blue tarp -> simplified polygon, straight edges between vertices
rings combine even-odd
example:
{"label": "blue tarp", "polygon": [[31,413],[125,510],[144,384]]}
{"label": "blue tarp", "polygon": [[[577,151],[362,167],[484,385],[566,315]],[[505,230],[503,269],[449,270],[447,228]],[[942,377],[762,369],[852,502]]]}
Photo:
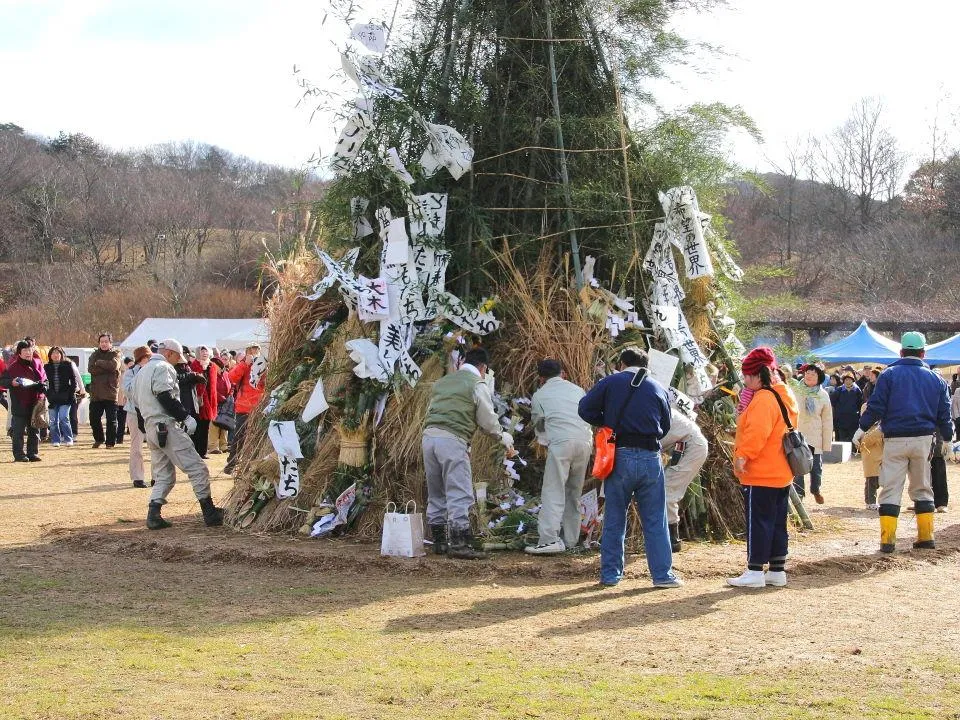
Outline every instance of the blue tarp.
{"label": "blue tarp", "polygon": [[870,329],[865,321],[852,334],[843,339],[822,347],[812,349],[811,353],[826,364],[831,365],[842,363],[866,362],[887,364],[899,358],[900,347],[899,343],[889,339]]}
{"label": "blue tarp", "polygon": [[944,366],[960,364],[960,334],[938,343],[928,346],[925,355],[925,360],[928,364]]}

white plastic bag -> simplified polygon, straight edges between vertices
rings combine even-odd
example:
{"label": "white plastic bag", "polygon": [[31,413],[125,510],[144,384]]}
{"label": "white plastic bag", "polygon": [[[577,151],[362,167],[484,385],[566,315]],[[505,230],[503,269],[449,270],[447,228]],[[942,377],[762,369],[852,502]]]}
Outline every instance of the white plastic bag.
{"label": "white plastic bag", "polygon": [[[422,513],[416,513],[416,503],[410,500],[405,507],[404,512],[398,512],[395,503],[388,503],[384,517],[381,551],[381,555],[385,556],[408,557],[419,557],[425,555],[424,542],[424,522]],[[412,512],[408,511],[412,504]]]}

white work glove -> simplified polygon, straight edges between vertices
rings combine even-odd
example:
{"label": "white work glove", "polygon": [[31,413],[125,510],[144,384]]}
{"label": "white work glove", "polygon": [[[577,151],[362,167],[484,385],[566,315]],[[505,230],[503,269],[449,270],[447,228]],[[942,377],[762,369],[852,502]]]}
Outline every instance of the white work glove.
{"label": "white work glove", "polygon": [[183,422],[184,428],[188,435],[192,436],[195,432],[197,428],[197,421],[193,417],[188,415]]}
{"label": "white work glove", "polygon": [[862,439],[865,433],[862,429],[858,428],[854,434],[852,438],[852,444],[854,448],[859,448]]}
{"label": "white work glove", "polygon": [[952,454],[953,450],[953,443],[950,441],[943,441],[942,446],[942,456],[946,457]]}
{"label": "white work glove", "polygon": [[513,449],[514,445],[514,441],[512,435],[508,432],[505,431],[501,433],[501,441],[507,450]]}

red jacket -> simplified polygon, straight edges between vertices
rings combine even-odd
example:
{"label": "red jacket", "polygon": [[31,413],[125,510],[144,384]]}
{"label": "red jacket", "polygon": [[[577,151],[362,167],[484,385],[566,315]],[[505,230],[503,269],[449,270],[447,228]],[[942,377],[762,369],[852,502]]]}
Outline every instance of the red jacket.
{"label": "red jacket", "polygon": [[[47,380],[42,361],[39,357],[35,357],[27,362],[16,356],[0,375],[0,386],[10,390],[10,410],[12,415],[24,417],[29,417],[40,396],[45,394]],[[13,387],[13,381],[18,378],[30,379],[36,384],[26,387]]]}
{"label": "red jacket", "polygon": [[263,393],[262,387],[254,387],[250,385],[249,380],[251,365],[244,361],[240,361],[233,369],[228,372],[228,379],[238,388],[235,407],[236,414],[249,414],[259,402]]}
{"label": "red jacket", "polygon": [[197,373],[205,375],[207,384],[201,384],[196,387],[198,397],[201,404],[198,415],[199,420],[213,421],[218,413],[217,380],[220,369],[213,362],[209,363],[205,373],[199,360],[194,359],[190,364],[191,369]]}

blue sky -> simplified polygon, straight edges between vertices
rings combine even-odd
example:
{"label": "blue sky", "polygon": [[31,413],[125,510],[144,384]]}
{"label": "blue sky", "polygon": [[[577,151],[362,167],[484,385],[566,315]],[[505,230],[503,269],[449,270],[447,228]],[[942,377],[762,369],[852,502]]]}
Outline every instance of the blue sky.
{"label": "blue sky", "polygon": [[[308,110],[296,107],[300,94],[291,70],[296,63],[316,85],[331,83],[338,64],[330,42],[343,36],[343,27],[331,18],[324,26],[325,3],[293,0],[167,0],[149,3],[138,0],[0,0],[0,122],[16,122],[32,133],[54,136],[61,130],[87,133],[115,149],[186,139],[213,143],[260,160],[298,167],[319,148],[329,149],[337,134],[333,119],[321,114],[310,123]],[[667,107],[717,100],[742,105],[756,119],[768,141],[764,148],[738,137],[731,142],[737,159],[746,167],[765,169],[782,155],[783,144],[798,135],[823,134],[844,120],[854,102],[866,95],[883,96],[890,123],[903,145],[917,157],[923,154],[938,93],[946,98],[943,115],[950,115],[960,97],[954,34],[960,23],[960,4],[947,0],[916,0],[908,5],[890,0],[730,0],[728,8],[709,15],[680,16],[676,22],[684,35],[724,46],[730,56],[700,58],[699,67],[711,69],[707,75],[676,68],[670,82],[657,82],[655,91]],[[394,3],[367,0],[362,20],[377,16]]]}

